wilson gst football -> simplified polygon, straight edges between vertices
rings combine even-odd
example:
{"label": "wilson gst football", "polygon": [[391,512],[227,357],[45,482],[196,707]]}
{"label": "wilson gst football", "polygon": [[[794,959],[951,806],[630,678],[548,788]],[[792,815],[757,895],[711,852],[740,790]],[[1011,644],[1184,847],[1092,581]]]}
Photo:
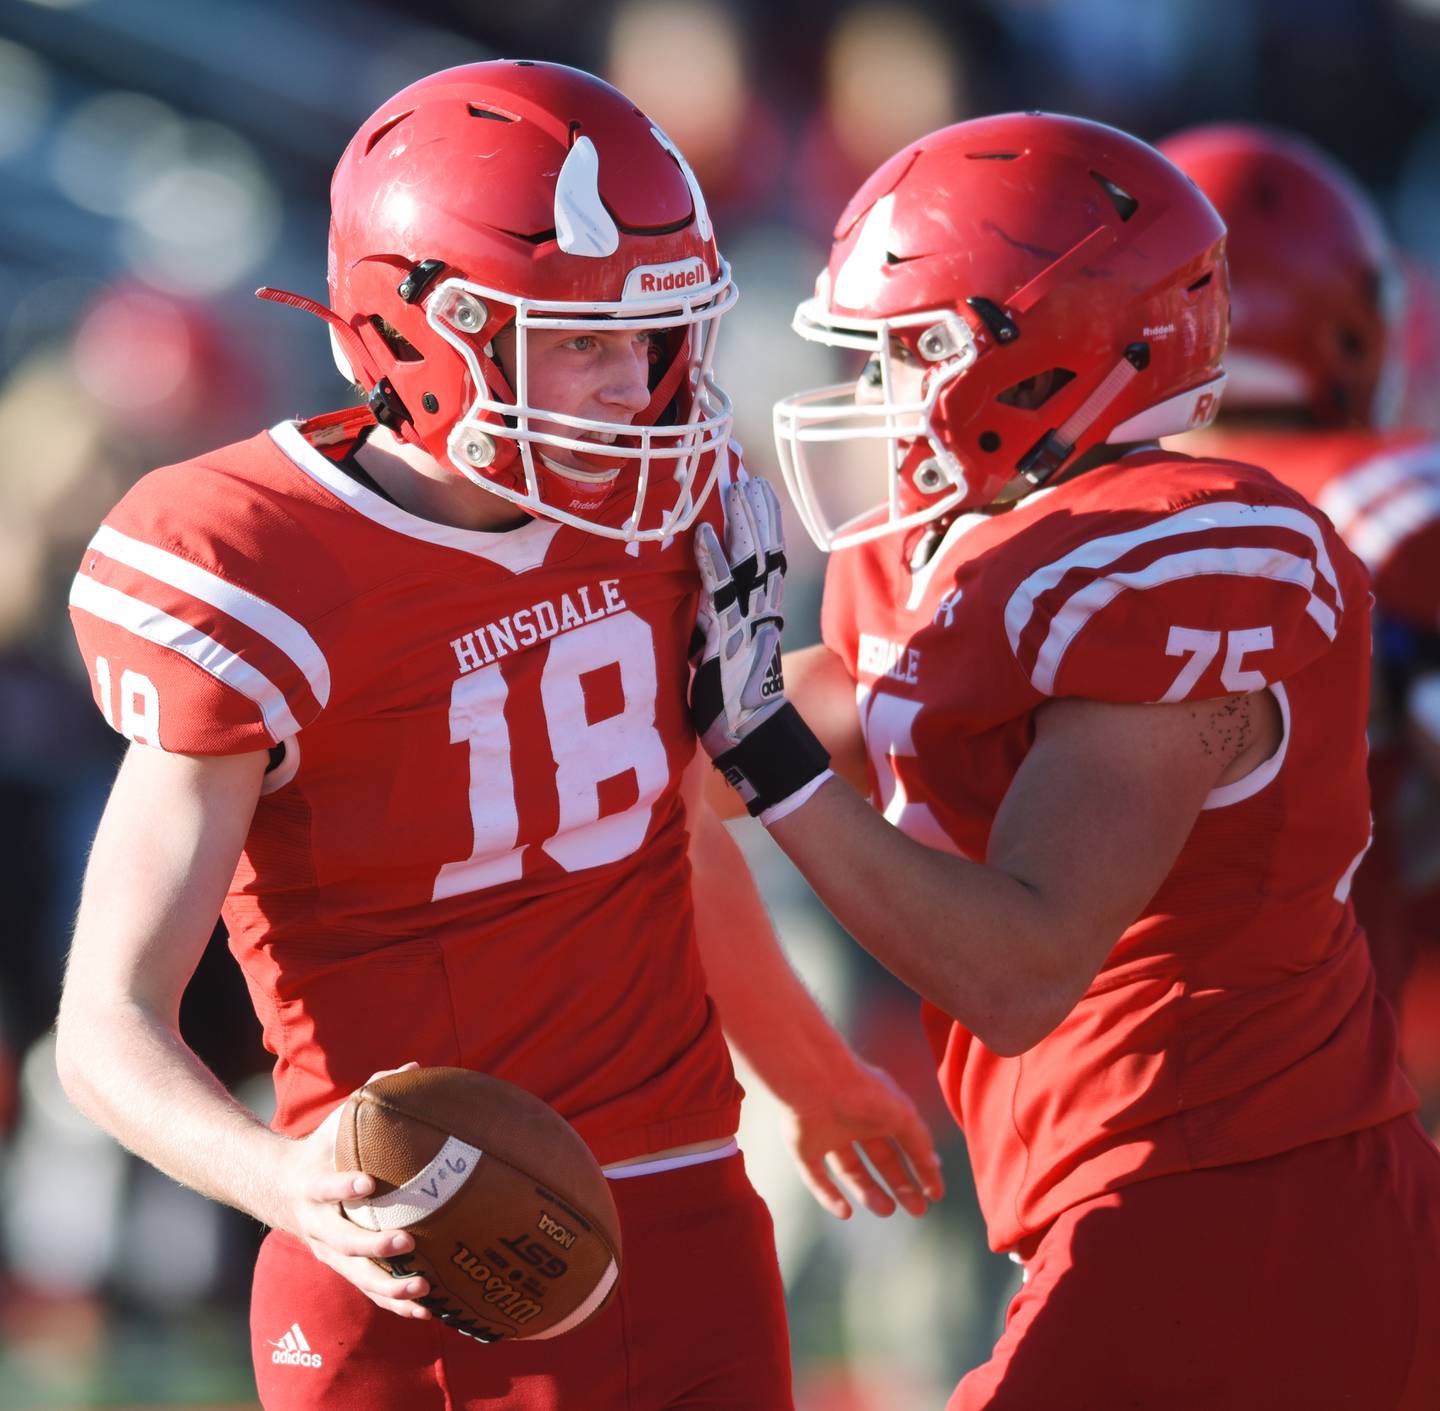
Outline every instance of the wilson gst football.
{"label": "wilson gst football", "polygon": [[348,1218],[372,1230],[408,1229],[416,1247],[407,1255],[376,1261],[397,1277],[424,1276],[431,1292],[419,1301],[448,1326],[483,1341],[553,1338],[582,1324],[606,1303],[618,1280],[621,1243],[618,1215],[605,1176],[576,1130],[541,1099],[500,1079],[459,1068],[429,1067],[393,1073],[372,1081],[352,1095],[343,1110],[336,1139],[336,1170],[361,1170],[376,1179],[375,1194],[343,1204]]}

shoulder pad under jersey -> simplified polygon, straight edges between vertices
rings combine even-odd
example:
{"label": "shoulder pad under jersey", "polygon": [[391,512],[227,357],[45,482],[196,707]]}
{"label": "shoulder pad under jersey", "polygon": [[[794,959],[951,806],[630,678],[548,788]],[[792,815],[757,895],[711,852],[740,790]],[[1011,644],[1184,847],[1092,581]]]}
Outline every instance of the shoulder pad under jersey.
{"label": "shoulder pad under jersey", "polygon": [[324,709],[330,694],[330,666],[311,626],[333,603],[336,587],[331,564],[296,539],[280,497],[263,483],[264,448],[248,441],[209,457],[153,472],[142,479],[109,515],[86,548],[70,594],[71,618],[97,703],[108,724],[133,740],[183,754],[229,754],[272,747],[297,734]]}
{"label": "shoulder pad under jersey", "polygon": [[1004,630],[1022,672],[1041,695],[1136,703],[1202,699],[1257,690],[1293,675],[1329,648],[1346,607],[1367,608],[1362,575],[1322,515],[1267,476],[1260,487],[1238,486],[1239,494],[1214,489],[1206,498],[1174,507],[1073,515],[1074,531],[1052,542],[1009,594],[1004,606]]}

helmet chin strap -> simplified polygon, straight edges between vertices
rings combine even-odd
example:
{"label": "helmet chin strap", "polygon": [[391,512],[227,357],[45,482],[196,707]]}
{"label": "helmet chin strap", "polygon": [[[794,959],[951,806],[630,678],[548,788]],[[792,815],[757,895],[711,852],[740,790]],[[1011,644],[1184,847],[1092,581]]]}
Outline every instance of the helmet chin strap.
{"label": "helmet chin strap", "polygon": [[553,473],[565,479],[587,485],[607,485],[612,484],[618,474],[618,469],[612,470],[591,471],[564,465],[554,460],[543,452],[537,452],[538,459]]}
{"label": "helmet chin strap", "polygon": [[404,433],[404,425],[411,422],[411,417],[391,385],[376,365],[355,329],[332,310],[306,296],[263,285],[255,291],[256,297],[310,313],[325,321],[338,341],[351,369],[371,390],[367,400],[369,411],[376,422]]}
{"label": "helmet chin strap", "polygon": [[256,297],[311,313],[327,323],[340,343],[352,370],[363,378],[368,385],[375,386],[382,378],[356,330],[333,311],[306,296],[263,285],[255,291]]}

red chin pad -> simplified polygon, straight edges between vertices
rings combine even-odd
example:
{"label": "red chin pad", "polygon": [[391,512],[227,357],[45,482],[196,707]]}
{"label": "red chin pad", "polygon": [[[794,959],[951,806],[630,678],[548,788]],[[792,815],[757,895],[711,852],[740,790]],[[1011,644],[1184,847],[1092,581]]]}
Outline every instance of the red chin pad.
{"label": "red chin pad", "polygon": [[542,500],[555,508],[582,515],[593,515],[606,505],[622,483],[622,476],[603,483],[595,483],[573,479],[537,460],[537,477],[540,483]]}

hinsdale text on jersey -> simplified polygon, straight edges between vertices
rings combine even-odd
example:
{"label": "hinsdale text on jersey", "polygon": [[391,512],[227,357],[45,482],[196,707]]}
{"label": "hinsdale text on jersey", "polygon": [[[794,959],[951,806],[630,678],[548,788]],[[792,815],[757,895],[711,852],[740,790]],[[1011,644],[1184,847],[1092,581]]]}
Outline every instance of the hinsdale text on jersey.
{"label": "hinsdale text on jersey", "polygon": [[619,579],[606,578],[593,585],[582,585],[477,627],[451,642],[462,675],[570,629],[625,610],[627,605],[621,595]]}

